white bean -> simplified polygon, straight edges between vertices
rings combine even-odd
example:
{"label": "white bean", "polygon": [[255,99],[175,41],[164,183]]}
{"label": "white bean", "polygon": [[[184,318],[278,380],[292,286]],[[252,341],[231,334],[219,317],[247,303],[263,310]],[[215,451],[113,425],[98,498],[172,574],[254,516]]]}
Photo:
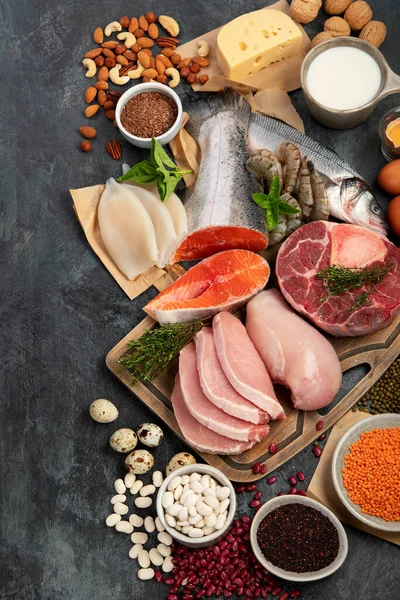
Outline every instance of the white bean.
{"label": "white bean", "polygon": [[227,509],[230,503],[230,501],[228,497],[227,499],[223,500],[220,502],[219,513],[220,514],[224,513]]}
{"label": "white bean", "polygon": [[158,532],[164,531],[165,529],[160,520],[159,517],[156,517],[155,521],[155,525]]}
{"label": "white bean", "polygon": [[126,495],[118,494],[116,495],[114,495],[111,500],[111,504],[115,504],[119,502],[120,502],[124,503],[126,500]]}
{"label": "white bean", "polygon": [[121,522],[121,515],[114,513],[112,514],[111,514],[106,518],[105,522],[108,527],[114,527],[120,520]]}
{"label": "white bean", "polygon": [[197,511],[196,506],[191,506],[188,508],[188,512],[190,516],[196,516],[198,514]]}
{"label": "white bean", "polygon": [[196,528],[194,527],[189,531],[188,536],[192,538],[200,538],[204,536],[204,533],[202,529]]}
{"label": "white bean", "polygon": [[203,486],[200,481],[198,481],[194,480],[196,481],[192,481],[190,485],[191,489],[196,493],[202,493],[204,489]]}
{"label": "white bean", "polygon": [[212,478],[210,478],[210,482],[209,487],[214,490],[216,490],[217,486],[217,485],[216,481]]}
{"label": "white bean", "polygon": [[172,537],[171,536],[168,532],[163,531],[163,532],[158,533],[157,538],[159,541],[160,542],[168,546],[172,545],[173,541]]}
{"label": "white bean", "polygon": [[143,549],[139,552],[138,557],[138,562],[141,568],[146,568],[150,567],[150,562],[149,553],[147,550]]}
{"label": "white bean", "polygon": [[119,532],[124,532],[122,533],[130,534],[132,533],[134,528],[133,528],[132,524],[128,521],[123,521],[121,520],[115,525],[115,529]]}
{"label": "white bean", "polygon": [[154,570],[151,568],[144,568],[146,569],[141,569],[138,571],[138,575],[139,579],[144,580],[149,580],[153,578],[154,576]]}
{"label": "white bean", "polygon": [[156,548],[153,548],[149,551],[149,555],[151,563],[156,566],[160,566],[163,564],[164,560],[163,556],[162,556]]}
{"label": "white bean", "polygon": [[202,476],[198,473],[192,473],[189,478],[191,482],[196,481],[200,481],[201,477]]}
{"label": "white bean", "polygon": [[193,517],[189,517],[188,522],[189,520],[189,524],[194,525],[196,525],[202,518],[203,517],[199,514],[197,514],[197,515]]}
{"label": "white bean", "polygon": [[130,493],[133,495],[137,494],[139,491],[143,486],[143,482],[140,480],[136,480],[130,489]]}
{"label": "white bean", "polygon": [[206,489],[208,487],[210,487],[210,482],[211,480],[210,476],[205,474],[201,477],[200,481],[203,487],[203,489]]}
{"label": "white bean", "polygon": [[136,544],[132,546],[129,552],[129,557],[133,559],[139,558],[138,557],[139,553],[143,548],[144,547],[140,544]]}
{"label": "white bean", "polygon": [[162,505],[165,509],[166,508],[170,506],[174,503],[174,499],[173,494],[172,492],[165,492],[162,497]]}
{"label": "white bean", "polygon": [[183,491],[183,487],[184,486],[180,485],[176,487],[173,493],[174,493],[174,498],[177,502],[179,500],[182,495]]}
{"label": "white bean", "polygon": [[142,532],[134,532],[136,533],[132,533],[131,538],[132,543],[136,544],[140,544],[144,545],[148,540],[148,536],[146,533]]}
{"label": "white bean", "polygon": [[197,501],[197,498],[195,494],[191,491],[189,492],[188,492],[185,498],[182,495],[181,502],[184,506],[188,507],[195,505]]}
{"label": "white bean", "polygon": [[215,490],[210,487],[208,488],[207,488],[203,491],[203,495],[206,496],[210,495],[216,497],[216,493]]}
{"label": "white bean", "polygon": [[113,509],[116,514],[123,515],[127,514],[129,511],[129,509],[127,505],[120,502],[118,502],[113,505]]}
{"label": "white bean", "polygon": [[158,488],[162,485],[163,481],[163,473],[160,471],[154,471],[152,475],[152,477],[153,485],[157,488]]}
{"label": "white bean", "polygon": [[126,488],[124,481],[121,479],[117,479],[114,483],[114,487],[117,494],[125,494]]}
{"label": "white bean", "polygon": [[147,508],[151,506],[152,504],[152,499],[149,497],[139,497],[135,499],[135,505],[139,508]]}
{"label": "white bean", "polygon": [[145,497],[149,496],[155,493],[156,489],[154,485],[152,484],[148,484],[150,485],[143,486],[140,490],[140,496]]}
{"label": "white bean", "polygon": [[155,523],[153,517],[149,516],[147,516],[144,521],[144,525],[145,529],[148,533],[150,533],[154,532],[155,528]]}
{"label": "white bean", "polygon": [[170,556],[172,552],[171,548],[170,547],[165,545],[161,543],[157,545],[157,549],[161,556],[166,557]]}
{"label": "white bean", "polygon": [[203,528],[205,525],[205,519],[203,518],[196,524],[197,528]]}
{"label": "white bean", "polygon": [[188,493],[186,492],[191,491],[190,484],[191,483],[188,483],[183,486],[183,494]]}
{"label": "white bean", "polygon": [[186,535],[193,529],[193,526],[191,525],[189,525],[182,528],[182,533]]}
{"label": "white bean", "polygon": [[176,518],[174,516],[167,514],[165,516],[166,523],[171,527],[175,528],[177,524]]}
{"label": "white bean", "polygon": [[181,484],[184,485],[188,484],[190,480],[190,477],[187,475],[183,475],[181,479]]}
{"label": "white bean", "polygon": [[188,520],[184,521],[177,521],[177,523],[176,527],[181,527],[181,528],[190,524]]}
{"label": "white bean", "polygon": [[162,567],[162,571],[166,573],[167,573],[171,572],[174,568],[174,564],[173,564],[171,556],[167,556],[164,561]]}
{"label": "white bean", "polygon": [[125,475],[124,480],[124,482],[127,489],[131,488],[133,484],[134,484],[136,480],[136,475],[133,473],[129,472]]}
{"label": "white bean", "polygon": [[215,531],[215,527],[207,526],[203,528],[204,535],[206,536],[210,535]]}
{"label": "white bean", "polygon": [[224,486],[217,490],[216,495],[217,499],[221,501],[227,499],[230,495],[231,491],[228,487]]}
{"label": "white bean", "polygon": [[179,476],[175,476],[169,483],[167,487],[168,491],[174,491],[181,483],[181,477]]}
{"label": "white bean", "polygon": [[211,527],[214,528],[217,520],[217,515],[214,513],[207,517],[205,517],[205,522],[207,527]]}
{"label": "white bean", "polygon": [[201,501],[197,502],[196,507],[199,514],[203,516],[208,516],[212,514],[213,513],[213,509],[202,501],[200,500]]}
{"label": "white bean", "polygon": [[177,524],[175,527],[175,530],[180,532],[182,528]]}
{"label": "white bean", "polygon": [[218,499],[214,496],[210,495],[208,495],[204,497],[204,503],[211,507],[214,510],[219,508],[219,503]]}
{"label": "white bean", "polygon": [[135,527],[140,527],[142,526],[144,521],[143,518],[138,515],[134,514],[131,514],[129,517],[129,522]]}
{"label": "white bean", "polygon": [[188,508],[183,506],[178,514],[178,517],[180,521],[184,521],[188,520]]}
{"label": "white bean", "polygon": [[226,512],[221,514],[217,517],[216,525],[215,523],[215,529],[219,530],[222,529],[225,524],[227,516]]}
{"label": "white bean", "polygon": [[166,513],[175,517],[178,515],[182,508],[182,505],[178,503],[176,503],[167,507],[165,510]]}

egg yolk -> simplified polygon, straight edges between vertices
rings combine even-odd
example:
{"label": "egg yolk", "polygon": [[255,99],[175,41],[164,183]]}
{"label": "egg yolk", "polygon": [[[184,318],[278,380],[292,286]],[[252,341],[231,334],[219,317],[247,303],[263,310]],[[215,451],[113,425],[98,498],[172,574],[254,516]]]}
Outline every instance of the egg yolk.
{"label": "egg yolk", "polygon": [[386,135],[389,140],[393,143],[395,147],[400,147],[400,118],[398,118],[388,124],[386,131]]}

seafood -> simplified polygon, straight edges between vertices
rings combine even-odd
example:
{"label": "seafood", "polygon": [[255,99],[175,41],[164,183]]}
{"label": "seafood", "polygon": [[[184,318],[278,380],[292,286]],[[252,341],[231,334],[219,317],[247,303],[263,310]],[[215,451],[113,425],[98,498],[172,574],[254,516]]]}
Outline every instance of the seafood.
{"label": "seafood", "polygon": [[311,184],[310,172],[307,165],[307,157],[302,157],[301,162],[301,167],[299,173],[295,191],[298,202],[302,211],[303,217],[309,217],[313,209],[314,201]]}
{"label": "seafood", "polygon": [[284,190],[290,193],[294,190],[299,172],[301,160],[301,156],[299,148],[290,142],[282,142],[276,151],[276,155],[283,166],[283,184]]}
{"label": "seafood", "polygon": [[285,202],[295,208],[299,210],[300,212],[296,214],[289,214],[285,215],[287,220],[286,238],[287,237],[302,225],[302,214],[300,206],[297,200],[289,193],[285,192],[285,193],[281,195],[281,201]]}
{"label": "seafood", "polygon": [[202,158],[199,174],[195,185],[187,189],[183,199],[188,219],[188,234],[179,246],[172,259],[173,262],[203,258],[227,249],[241,248],[256,251],[266,248],[268,239],[263,209],[251,201],[252,194],[263,191],[261,182],[245,168],[249,152],[248,138],[251,113],[249,105],[245,99],[231,90],[228,91],[194,101],[188,108],[189,120],[186,126],[189,133],[197,139],[201,148]]}
{"label": "seafood", "polygon": [[266,181],[268,190],[274,177],[278,176],[279,178],[281,189],[283,185],[282,168],[281,164],[273,152],[266,150],[261,150],[249,158],[246,163],[246,166],[248,170],[256,175],[260,176]]}
{"label": "seafood", "polygon": [[287,224],[287,214],[279,214],[278,222],[276,226],[269,234],[269,244],[272,245],[276,244],[282,241],[286,237],[288,225]]}
{"label": "seafood", "polygon": [[315,221],[318,220],[327,220],[329,216],[330,212],[329,202],[322,178],[311,161],[307,161],[307,164],[310,175],[311,186],[313,195],[314,206],[310,216],[311,220]]}

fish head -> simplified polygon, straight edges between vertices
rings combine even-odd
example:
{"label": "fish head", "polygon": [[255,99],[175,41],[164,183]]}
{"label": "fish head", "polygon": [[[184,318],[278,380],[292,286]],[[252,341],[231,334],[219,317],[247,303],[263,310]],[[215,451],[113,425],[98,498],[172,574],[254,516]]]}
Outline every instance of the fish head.
{"label": "fish head", "polygon": [[345,221],[369,228],[379,235],[386,235],[388,228],[385,214],[368,185],[360,178],[353,177],[344,179],[341,184],[340,197],[341,206],[344,213],[347,218],[342,217]]}

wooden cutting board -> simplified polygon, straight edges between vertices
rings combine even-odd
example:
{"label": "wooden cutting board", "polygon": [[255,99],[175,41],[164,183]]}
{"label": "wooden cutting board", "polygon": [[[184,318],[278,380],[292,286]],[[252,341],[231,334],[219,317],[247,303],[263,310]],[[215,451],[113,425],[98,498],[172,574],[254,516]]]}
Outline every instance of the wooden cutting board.
{"label": "wooden cutting board", "polygon": [[[253,474],[252,467],[255,462],[266,465],[268,474],[295,455],[338,421],[371,387],[381,376],[400,353],[400,314],[389,326],[373,334],[352,338],[335,338],[328,336],[338,355],[343,372],[353,367],[364,364],[369,367],[368,373],[338,402],[323,417],[316,411],[301,411],[293,408],[288,391],[280,386],[276,387],[277,397],[284,407],[287,417],[284,421],[270,421],[271,430],[267,438],[257,444],[250,450],[236,456],[224,456],[196,452],[209,464],[219,469],[231,480],[241,482],[253,481],[265,476]],[[107,355],[106,362],[109,369],[145,404],[155,413],[180,437],[184,439],[174,415],[170,401],[175,375],[177,371],[177,363],[170,366],[168,370],[148,385],[140,382],[133,382],[130,374],[118,366],[117,362],[121,355],[126,353],[128,342],[141,336],[144,330],[153,328],[155,321],[148,316],[125,336]],[[168,268],[166,273],[154,284],[160,292],[185,272],[182,267],[176,265]],[[276,443],[278,451],[274,456],[269,453],[268,448],[271,443]],[[317,432],[316,422],[323,420],[323,428]]]}

